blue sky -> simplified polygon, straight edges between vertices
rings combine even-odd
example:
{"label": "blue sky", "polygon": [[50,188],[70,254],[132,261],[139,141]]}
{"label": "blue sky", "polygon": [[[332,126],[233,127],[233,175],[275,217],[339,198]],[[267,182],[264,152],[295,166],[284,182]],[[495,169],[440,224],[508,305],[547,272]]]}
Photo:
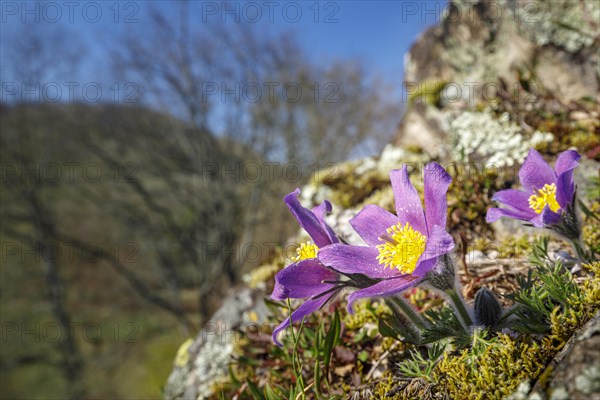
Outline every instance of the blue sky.
{"label": "blue sky", "polygon": [[[446,1],[430,0],[400,1],[266,1],[246,2],[234,1],[224,6],[222,1],[189,1],[189,11],[182,15],[182,5],[175,1],[120,2],[106,1],[77,2],[69,7],[68,2],[2,2],[1,9],[0,54],[4,67],[9,53],[7,49],[10,43],[31,25],[38,25],[48,32],[60,30],[66,37],[66,47],[79,44],[82,48],[81,67],[72,72],[73,76],[60,76],[55,79],[83,81],[98,80],[110,81],[110,50],[128,35],[135,34],[147,21],[147,12],[149,5],[156,7],[167,17],[178,21],[185,17],[190,25],[212,22],[236,23],[236,18],[272,32],[292,30],[311,58],[317,61],[351,58],[361,58],[370,72],[380,74],[393,84],[398,96],[401,92],[404,56],[416,38],[426,27],[436,23]],[[2,82],[15,80],[8,68],[2,67]],[[62,57],[58,49],[57,59]]]}
{"label": "blue sky", "polygon": [[[290,28],[296,31],[308,50],[319,58],[326,57],[359,57],[364,59],[369,67],[390,79],[400,84],[402,77],[404,55],[417,37],[426,27],[434,23],[436,18],[432,15],[426,16],[420,15],[421,9],[428,6],[432,9],[440,9],[446,2],[358,1],[344,1],[335,3],[340,6],[335,15],[338,22],[334,23],[314,23],[309,18]],[[417,16],[407,14],[413,12],[407,3],[418,4]],[[326,11],[332,12],[333,8]]]}

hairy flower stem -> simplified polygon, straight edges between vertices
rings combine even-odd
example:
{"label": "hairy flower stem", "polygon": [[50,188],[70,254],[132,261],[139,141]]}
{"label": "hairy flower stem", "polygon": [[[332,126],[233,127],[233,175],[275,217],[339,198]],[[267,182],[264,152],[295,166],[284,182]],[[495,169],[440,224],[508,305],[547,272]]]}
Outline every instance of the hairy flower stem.
{"label": "hairy flower stem", "polygon": [[410,320],[415,326],[422,330],[426,328],[427,324],[414,310],[405,300],[399,297],[392,297],[391,299],[395,305],[397,305],[400,309]]}
{"label": "hairy flower stem", "polygon": [[464,325],[468,330],[473,324],[471,317],[464,303],[464,302],[459,294],[456,289],[450,289],[444,292],[448,295],[460,317]]}
{"label": "hairy flower stem", "polygon": [[396,331],[396,333],[401,335],[407,342],[415,344],[420,343],[422,330],[401,310],[401,307],[394,297],[385,298],[385,302],[392,311],[393,315],[392,326],[391,324],[392,329]]}

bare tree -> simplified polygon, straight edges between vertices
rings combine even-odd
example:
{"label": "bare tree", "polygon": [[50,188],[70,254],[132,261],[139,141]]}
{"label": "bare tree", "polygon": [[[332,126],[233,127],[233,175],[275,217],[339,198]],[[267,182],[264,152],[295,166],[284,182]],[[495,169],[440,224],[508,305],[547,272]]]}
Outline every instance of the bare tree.
{"label": "bare tree", "polygon": [[[146,104],[162,107],[183,118],[194,128],[175,142],[183,147],[175,153],[158,155],[181,161],[184,155],[191,176],[204,177],[208,164],[215,170],[202,184],[195,187],[194,204],[187,204],[198,215],[202,215],[202,238],[218,244],[225,256],[233,254],[232,249],[256,239],[256,227],[274,221],[270,212],[261,212],[261,205],[272,203],[273,193],[278,203],[285,191],[302,182],[282,182],[278,185],[268,178],[250,182],[226,176],[230,170],[241,170],[254,161],[265,162],[294,163],[302,170],[305,180],[309,174],[308,166],[316,162],[322,166],[345,159],[370,142],[386,143],[396,123],[397,107],[386,100],[383,86],[368,77],[359,63],[340,63],[327,67],[316,67],[291,35],[271,35],[258,27],[242,23],[231,26],[218,23],[189,24],[194,16],[191,3],[181,2],[181,18],[168,18],[158,9],[149,9],[149,18],[156,29],[131,36],[122,47],[114,51],[115,69],[122,79],[139,83]],[[214,266],[199,265],[206,277],[225,275],[232,281],[237,280],[243,264],[230,257],[220,257]],[[229,150],[234,142],[244,156],[232,156]]]}
{"label": "bare tree", "polygon": [[[28,246],[38,254],[39,263],[44,275],[48,301],[61,333],[58,344],[62,358],[61,365],[64,377],[68,383],[67,390],[69,399],[80,399],[85,396],[85,386],[82,379],[84,364],[83,358],[75,339],[72,327],[73,316],[65,303],[65,293],[68,289],[61,276],[60,259],[53,256],[51,249],[60,243],[57,230],[56,218],[48,207],[44,197],[48,184],[36,174],[24,180],[24,175],[11,173],[5,170],[3,174],[0,217],[3,221],[0,232],[6,237]],[[28,114],[24,114],[12,129],[3,123],[0,140],[3,169],[24,168],[34,168],[45,157],[39,140],[29,127],[27,121]]]}
{"label": "bare tree", "polygon": [[[70,161],[95,165],[104,173],[101,180],[72,185],[40,179],[25,180],[19,175],[2,181],[1,235],[34,248],[39,254],[53,317],[65,329],[78,317],[68,295],[78,289],[67,280],[67,270],[84,265],[84,261],[63,262],[42,256],[51,244],[69,246],[83,253],[90,242],[99,249],[95,263],[112,271],[110,276],[132,288],[137,297],[176,319],[183,333],[189,334],[214,311],[223,292],[240,281],[241,275],[270,256],[273,245],[282,243],[296,227],[280,198],[307,179],[313,163],[325,164],[345,160],[372,142],[385,143],[396,121],[397,109],[387,99],[378,80],[369,77],[359,62],[342,62],[319,67],[290,35],[272,35],[252,25],[191,24],[194,4],[182,1],[180,20],[169,19],[157,9],[150,10],[151,23],[140,25],[138,35],[124,38],[113,52],[115,75],[123,82],[132,82],[141,90],[141,105],[29,104],[2,106],[1,151],[3,165],[15,167]],[[21,82],[43,82],[67,75],[76,66],[81,55],[77,47],[66,48],[66,34],[37,27],[15,37],[14,57],[1,67]],[[82,381],[86,362],[76,338],[71,333],[59,345],[62,369],[72,398],[83,398],[86,388]],[[114,242],[135,245],[140,257],[131,263],[123,255],[123,249],[111,249]],[[289,162],[300,167],[304,180],[286,180],[281,172]],[[251,260],[243,251],[257,245],[262,254]],[[191,310],[186,299],[192,291],[198,305]],[[247,177],[247,170],[259,175]]]}

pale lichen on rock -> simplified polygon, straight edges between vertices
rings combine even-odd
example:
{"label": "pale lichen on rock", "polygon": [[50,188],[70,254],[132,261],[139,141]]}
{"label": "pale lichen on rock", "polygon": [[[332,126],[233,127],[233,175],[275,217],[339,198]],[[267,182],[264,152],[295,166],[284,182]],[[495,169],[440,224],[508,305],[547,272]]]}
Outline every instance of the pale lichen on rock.
{"label": "pale lichen on rock", "polygon": [[584,47],[589,47],[599,38],[598,23],[600,16],[600,2],[594,1],[579,1],[563,0],[543,1],[537,0],[524,3],[520,10],[516,8],[515,16],[520,28],[533,38],[536,43],[541,46],[549,44],[562,47],[571,52],[575,52]]}
{"label": "pale lichen on rock", "polygon": [[224,299],[222,307],[216,312],[209,322],[205,324],[191,344],[189,339],[181,346],[175,361],[174,369],[170,375],[164,390],[164,398],[171,399],[200,400],[214,397],[215,388],[219,383],[227,380],[228,374],[228,368],[237,345],[242,340],[248,326],[254,324],[265,321],[267,311],[262,300],[263,291],[246,288],[233,290],[230,296]]}
{"label": "pale lichen on rock", "polygon": [[510,167],[523,161],[529,149],[543,143],[553,141],[553,134],[536,131],[528,137],[523,136],[523,129],[515,123],[510,121],[508,113],[502,113],[497,119],[491,110],[487,109],[482,112],[464,112],[450,122],[450,132],[453,145],[452,149],[453,159],[464,162],[477,161],[484,161],[488,164],[500,167]]}

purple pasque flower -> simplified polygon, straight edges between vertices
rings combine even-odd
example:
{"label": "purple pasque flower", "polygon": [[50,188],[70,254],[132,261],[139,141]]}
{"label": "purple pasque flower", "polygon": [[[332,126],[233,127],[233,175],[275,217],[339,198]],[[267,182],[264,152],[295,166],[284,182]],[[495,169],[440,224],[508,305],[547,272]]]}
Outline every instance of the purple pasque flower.
{"label": "purple pasque flower", "polygon": [[342,244],[333,244],[321,250],[318,255],[319,261],[345,274],[363,274],[378,281],[372,285],[356,291],[348,297],[348,310],[352,313],[352,304],[359,299],[369,297],[384,297],[396,294],[423,281],[428,273],[435,270],[438,257],[451,251],[454,246],[453,240],[446,230],[446,219],[447,205],[446,194],[452,179],[438,163],[429,163],[424,169],[424,189],[425,211],[417,192],[409,179],[406,165],[400,170],[394,170],[389,173],[395,200],[397,216],[376,205],[367,205],[349,222],[368,246],[357,246]]}
{"label": "purple pasque flower", "polygon": [[489,223],[494,222],[502,217],[507,217],[530,222],[534,226],[538,228],[560,224],[564,220],[565,212],[572,214],[569,210],[573,209],[574,204],[575,186],[573,176],[574,169],[578,166],[579,154],[573,150],[564,151],[558,156],[554,171],[535,149],[530,149],[529,153],[519,171],[519,178],[524,190],[507,189],[497,192],[492,199],[507,206],[507,208],[490,208],[487,213],[486,219]]}
{"label": "purple pasque flower", "polygon": [[317,257],[318,250],[324,247],[339,242],[338,238],[324,220],[325,214],[331,212],[331,204],[327,201],[310,210],[302,206],[297,197],[301,191],[297,189],[285,196],[284,201],[302,228],[308,233],[312,240],[302,244],[298,247],[295,262],[278,272],[275,277],[275,285],[271,298],[275,300],[294,299],[306,299],[303,304],[299,307],[285,320],[275,328],[272,337],[276,345],[283,346],[277,339],[278,333],[292,324],[290,323],[300,321],[307,315],[321,308],[332,298],[336,295],[343,286],[339,286],[339,274],[321,263]]}

